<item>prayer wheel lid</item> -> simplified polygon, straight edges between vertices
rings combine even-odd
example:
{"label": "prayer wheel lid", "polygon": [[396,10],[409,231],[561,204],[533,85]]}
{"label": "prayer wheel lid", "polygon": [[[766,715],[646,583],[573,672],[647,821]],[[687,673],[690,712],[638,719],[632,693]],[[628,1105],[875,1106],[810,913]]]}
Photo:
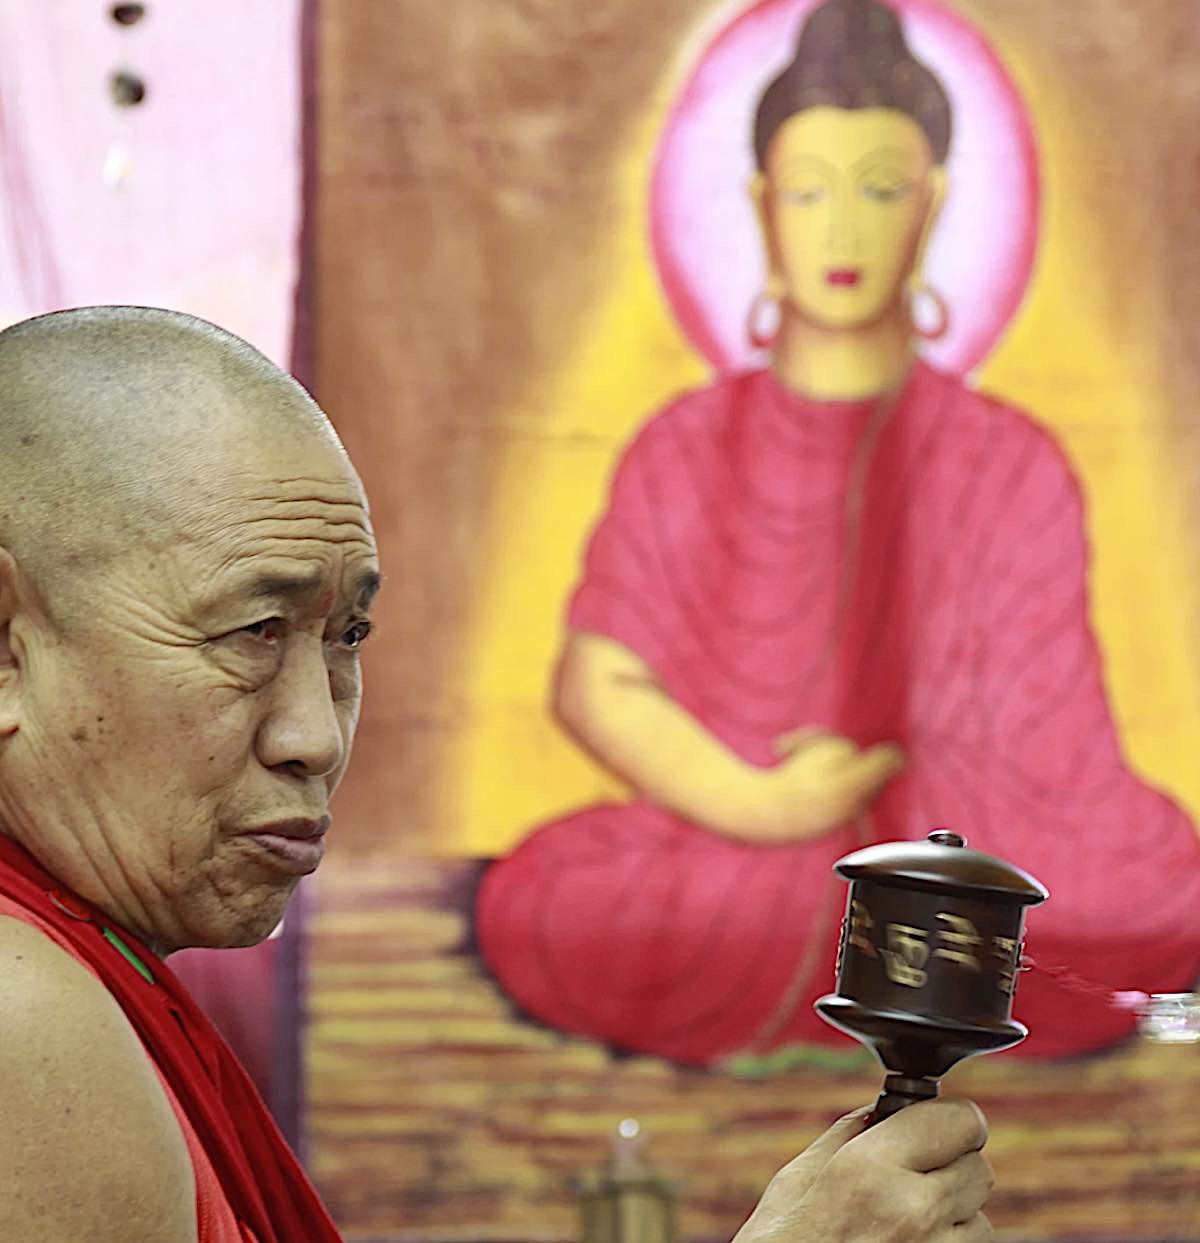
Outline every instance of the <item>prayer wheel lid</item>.
{"label": "prayer wheel lid", "polygon": [[836,873],[851,881],[863,880],[880,885],[943,893],[954,892],[981,898],[996,898],[1011,904],[1032,905],[1043,901],[1049,896],[1046,888],[1024,871],[998,858],[967,847],[963,837],[946,829],[938,829],[930,833],[927,841],[901,841],[882,843],[861,849],[844,857],[835,864]]}

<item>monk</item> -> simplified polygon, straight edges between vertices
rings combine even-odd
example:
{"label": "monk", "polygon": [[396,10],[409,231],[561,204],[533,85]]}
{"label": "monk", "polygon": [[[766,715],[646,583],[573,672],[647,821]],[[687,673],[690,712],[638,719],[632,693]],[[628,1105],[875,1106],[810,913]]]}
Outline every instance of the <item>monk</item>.
{"label": "monk", "polygon": [[[0,1117],[0,1239],[32,1243],[331,1243],[339,1233],[233,1054],[164,961],[180,947],[241,947],[261,941],[279,921],[301,876],[317,868],[325,848],[329,801],[348,764],[363,691],[358,659],[381,575],[363,486],[326,417],[296,382],[235,336],[185,315],[141,308],[101,306],[40,317],[0,332]],[[778,1175],[738,1237],[740,1243],[793,1239],[977,1243],[992,1236],[982,1209],[991,1184],[982,1114],[966,1101],[923,1103],[866,1130],[863,1110],[843,1118]]]}
{"label": "monk", "polygon": [[1023,975],[1016,1008],[1033,1033],[1018,1054],[1061,1055],[1100,1049],[1133,1032],[1133,1015],[1108,1005],[1104,990],[1190,991],[1200,973],[1200,839],[1180,807],[1129,769],[1116,736],[1089,617],[1084,502],[1076,476],[1053,439],[1027,416],[919,360],[912,292],[949,312],[921,278],[922,257],[946,192],[952,118],[942,85],[910,52],[896,13],[873,0],[828,0],[808,16],[793,60],[763,93],[755,119],[753,200],[761,224],[778,332],[765,314],[752,328],[771,344],[771,364],[683,395],[649,421],[620,459],[572,601],[552,699],[562,725],[633,793],[630,801],[583,808],[538,829],[484,878],[477,909],[479,943],[498,980],[524,1012],[559,1029],[690,1064],[767,1064],[845,1039],[815,1015],[812,1001],[831,989],[844,890],[830,865],[868,841],[919,838],[943,823],[1039,877],[1052,899],[1029,918],[1029,952],[1055,972]]}

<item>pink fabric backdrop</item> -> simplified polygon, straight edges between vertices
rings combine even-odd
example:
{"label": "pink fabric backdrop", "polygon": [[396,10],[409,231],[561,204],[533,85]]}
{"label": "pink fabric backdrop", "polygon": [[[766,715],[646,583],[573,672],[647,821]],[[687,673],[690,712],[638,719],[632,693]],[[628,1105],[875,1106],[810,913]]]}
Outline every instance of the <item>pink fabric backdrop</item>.
{"label": "pink fabric backdrop", "polygon": [[[120,302],[168,306],[209,318],[238,333],[280,363],[289,361],[301,218],[300,0],[175,0],[147,5],[144,20],[125,28],[111,19],[109,5],[90,0],[57,0],[48,4],[0,0],[0,318],[4,322],[71,305]],[[135,74],[148,85],[143,103],[124,109],[113,104],[109,77],[120,69]]]}
{"label": "pink fabric backdrop", "polygon": [[[144,19],[126,28],[112,19],[110,5],[90,0],[0,0],[0,324],[77,304],[128,303],[173,307],[212,320],[245,338],[283,366],[291,361],[302,217],[302,0],[180,0],[147,4]],[[269,1101],[280,1099],[277,1032],[281,943],[272,940],[256,948],[230,952],[186,951],[171,962],[233,1045]],[[145,99],[135,106],[117,107],[110,89],[111,76],[120,70],[145,82]]]}

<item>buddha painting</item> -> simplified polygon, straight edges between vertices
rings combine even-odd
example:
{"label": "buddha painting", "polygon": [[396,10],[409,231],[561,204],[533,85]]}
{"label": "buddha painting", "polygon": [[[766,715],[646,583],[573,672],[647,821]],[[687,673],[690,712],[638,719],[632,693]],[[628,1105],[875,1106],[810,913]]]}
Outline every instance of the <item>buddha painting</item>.
{"label": "buddha painting", "polygon": [[[1126,763],[1104,689],[1102,657],[1090,625],[1085,499],[1069,460],[1036,418],[976,389],[961,371],[933,364],[922,348],[944,335],[955,307],[924,278],[925,263],[954,186],[947,167],[956,127],[943,81],[912,51],[900,13],[876,0],[832,0],[807,8],[791,62],[757,88],[749,204],[761,236],[765,281],[745,324],[761,365],[729,369],[652,415],[620,456],[569,605],[551,703],[564,731],[629,789],[629,799],[586,807],[537,828],[483,877],[476,910],[478,943],[491,972],[523,1013],[558,1030],[696,1066],[845,1041],[814,1014],[812,1001],[830,988],[845,891],[830,869],[839,856],[870,841],[920,838],[938,824],[954,827],[976,848],[1016,862],[1047,885],[1052,899],[1030,918],[1028,952],[1078,976],[1165,993],[1193,988],[1200,964],[1200,839],[1186,814]],[[1023,977],[1016,1010],[1033,1034],[1018,1052],[1049,1057],[1107,1048],[1132,1030],[1130,1015],[1034,971]]]}

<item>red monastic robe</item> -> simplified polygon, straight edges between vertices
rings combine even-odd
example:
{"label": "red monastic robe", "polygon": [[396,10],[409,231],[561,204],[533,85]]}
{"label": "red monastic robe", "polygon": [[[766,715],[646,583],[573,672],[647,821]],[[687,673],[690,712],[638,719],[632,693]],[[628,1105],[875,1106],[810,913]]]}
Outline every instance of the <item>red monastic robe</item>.
{"label": "red monastic robe", "polygon": [[250,1080],[229,1047],[169,969],[129,932],[116,927],[102,912],[61,885],[15,842],[0,834],[0,915],[17,918],[38,928],[95,974],[119,1003],[144,1046],[178,1120],[192,1160],[196,1186],[198,1243],[339,1243],[339,1233]]}
{"label": "red monastic robe", "polygon": [[[918,838],[942,824],[1029,871],[1050,888],[1051,900],[1030,914],[1028,951],[1034,958],[1119,989],[1189,990],[1200,968],[1200,840],[1179,807],[1128,770],[1115,735],[1088,613],[1086,541],[1079,484],[1053,440],[1024,415],[918,363],[895,404],[806,401],[787,392],[768,370],[734,376],[678,399],[645,426],[621,461],[567,618],[572,629],[613,638],[647,661],[669,696],[747,762],[777,764],[774,740],[798,727],[819,726],[867,745],[891,739],[904,747],[908,768],[878,798],[867,819],[870,840]],[[830,990],[844,889],[830,865],[864,840],[849,824],[811,842],[774,846],[741,844],[644,801],[590,807],[539,829],[484,877],[476,913],[480,950],[509,995],[529,1014],[557,1028],[692,1064],[802,1042],[844,1041],[812,1012],[813,999]],[[1036,971],[1022,975],[1015,1013],[1032,1028],[1026,1054],[1071,1054],[1106,1046],[1131,1030],[1131,1016]]]}

